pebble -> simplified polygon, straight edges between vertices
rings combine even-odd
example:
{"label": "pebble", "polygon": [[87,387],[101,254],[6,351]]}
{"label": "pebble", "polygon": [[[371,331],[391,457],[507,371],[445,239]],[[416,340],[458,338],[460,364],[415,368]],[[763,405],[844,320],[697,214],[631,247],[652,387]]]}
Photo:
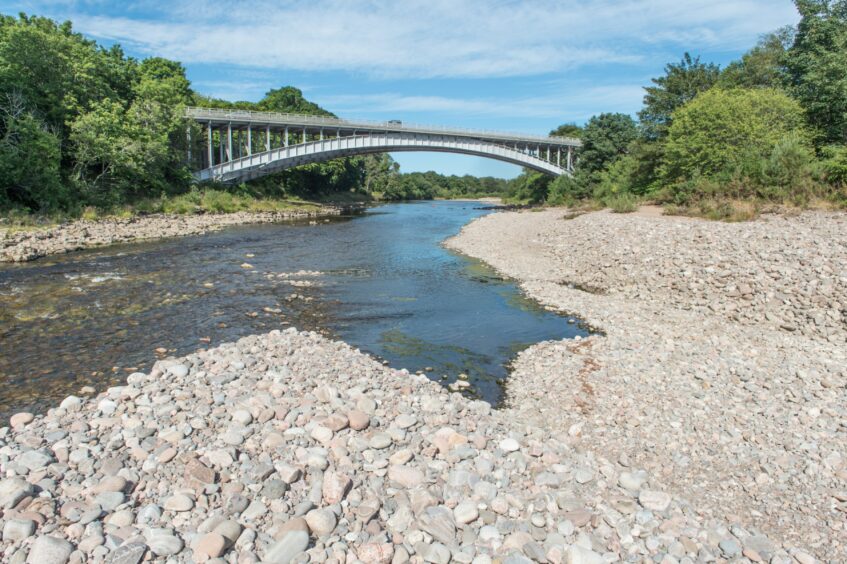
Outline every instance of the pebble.
{"label": "pebble", "polygon": [[311,532],[318,538],[326,536],[334,530],[337,522],[335,514],[328,509],[315,509],[306,514],[305,519]]}
{"label": "pebble", "polygon": [[307,530],[300,529],[288,530],[275,544],[269,548],[264,557],[264,561],[280,564],[286,564],[294,559],[297,555],[306,550],[309,544],[309,535]]}
{"label": "pebble", "polygon": [[25,426],[34,420],[34,414],[27,412],[21,412],[15,414],[10,417],[10,426],[15,429],[21,428]]}
{"label": "pebble", "polygon": [[20,541],[29,537],[35,532],[36,526],[34,521],[27,519],[17,519],[13,518],[6,521],[6,522],[2,529],[2,540],[5,542],[13,542]]}
{"label": "pebble", "polygon": [[190,511],[194,506],[194,501],[189,496],[182,494],[176,494],[165,499],[162,507],[166,510],[177,512],[183,512]]}
{"label": "pebble", "polygon": [[227,546],[227,539],[222,535],[216,532],[211,532],[204,535],[197,543],[193,550],[195,555],[201,555],[210,558],[216,558],[224,554]]}
{"label": "pebble", "polygon": [[[622,474],[638,472],[628,460],[573,447],[574,436],[520,420],[512,413],[450,392],[428,378],[388,368],[347,346],[315,334],[287,330],[250,337],[178,359],[161,359],[148,374],[130,374],[127,384],[84,399],[75,411],[52,410],[23,428],[0,433],[0,457],[15,476],[0,480],[0,499],[5,504],[3,527],[11,529],[10,539],[3,538],[0,553],[10,559],[42,534],[66,538],[77,551],[70,561],[123,562],[159,561],[272,562],[461,562],[589,561],[599,554],[605,561],[626,560],[635,555],[666,555],[679,561],[691,554],[726,557],[720,542],[734,536],[748,553],[760,549],[776,562],[790,554],[780,538],[765,535],[747,522],[742,533],[715,518],[703,519],[687,502],[644,481],[636,491]],[[33,451],[53,457],[47,465],[33,470],[19,461]],[[30,535],[15,541],[18,518],[36,523]],[[117,404],[112,418],[103,416],[104,398]],[[185,377],[176,377],[173,366],[185,366]],[[241,437],[238,445],[227,444],[229,433]],[[331,436],[313,432],[318,426],[329,430]],[[841,464],[827,451],[828,463]]]}
{"label": "pebble", "polygon": [[74,546],[66,540],[55,536],[46,536],[39,536],[33,543],[26,561],[32,564],[65,564],[70,558]]}
{"label": "pebble", "polygon": [[644,507],[653,511],[663,512],[670,506],[671,498],[668,493],[648,490],[642,490],[639,494],[638,499],[639,503]]}
{"label": "pebble", "polygon": [[500,449],[506,452],[515,452],[520,449],[520,445],[515,439],[507,438],[500,441],[499,445]]}
{"label": "pebble", "polygon": [[334,472],[330,472],[324,477],[322,489],[322,493],[323,501],[330,505],[338,503],[343,499],[352,486],[352,480],[347,476]]}

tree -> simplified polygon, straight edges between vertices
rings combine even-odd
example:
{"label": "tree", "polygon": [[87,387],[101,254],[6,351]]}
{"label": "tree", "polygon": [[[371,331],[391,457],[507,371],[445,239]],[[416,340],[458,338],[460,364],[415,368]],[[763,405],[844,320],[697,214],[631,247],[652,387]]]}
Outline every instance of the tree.
{"label": "tree", "polygon": [[698,94],[711,88],[719,78],[720,70],[717,65],[701,63],[699,57],[694,58],[686,52],[679,64],[668,64],[665,68],[665,76],[653,79],[654,86],[645,88],[644,106],[638,115],[646,138],[653,140],[664,138],[671,124],[673,112],[695,98]]}
{"label": "tree", "polygon": [[60,169],[60,142],[58,136],[31,112],[26,109],[22,95],[9,95],[0,102],[0,207],[22,206],[34,211],[51,211],[67,205],[66,194],[61,182]]}
{"label": "tree", "polygon": [[584,128],[574,123],[566,123],[568,124],[563,124],[554,129],[550,133],[551,136],[576,138],[579,139],[582,137]]}
{"label": "tree", "polygon": [[783,88],[786,82],[785,69],[785,63],[786,53],[794,38],[794,28],[789,26],[763,37],[755,47],[743,55],[740,61],[735,61],[729,64],[721,73],[717,85],[723,88]]}
{"label": "tree", "polygon": [[794,42],[786,54],[786,65],[789,89],[793,96],[798,99],[806,111],[810,125],[819,132],[821,143],[847,143],[847,0],[796,0],[795,4],[801,16]]}
{"label": "tree", "polygon": [[305,99],[301,90],[291,86],[287,86],[277,89],[273,89],[266,93],[262,100],[255,104],[255,109],[262,111],[316,115],[335,117],[333,114],[322,108],[318,105]]}
{"label": "tree", "polygon": [[721,179],[729,175],[747,172],[769,158],[775,147],[788,136],[795,135],[808,139],[803,110],[797,102],[782,92],[774,89],[736,90],[713,89],[702,94],[675,112],[666,142],[662,170],[663,180],[669,184],[700,177]]}
{"label": "tree", "polygon": [[582,137],[583,145],[579,153],[579,161],[578,168],[584,173],[591,175],[602,171],[619,157],[626,154],[628,146],[637,138],[638,130],[635,122],[629,115],[618,113],[605,113],[591,118],[585,126]]}

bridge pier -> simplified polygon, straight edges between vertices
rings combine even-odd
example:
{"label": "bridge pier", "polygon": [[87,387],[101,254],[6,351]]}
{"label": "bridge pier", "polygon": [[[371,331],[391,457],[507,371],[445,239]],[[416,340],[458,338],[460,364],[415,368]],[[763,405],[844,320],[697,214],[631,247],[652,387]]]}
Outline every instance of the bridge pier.
{"label": "bridge pier", "polygon": [[213,136],[212,123],[209,121],[207,129],[207,151],[208,165],[209,167],[214,166],[213,141]]}
{"label": "bridge pier", "polygon": [[226,153],[227,161],[231,161],[233,156],[233,143],[232,126],[231,122],[227,127],[227,148]]}
{"label": "bridge pier", "polygon": [[252,155],[252,130],[250,125],[248,125],[247,130],[247,155],[250,156]]}

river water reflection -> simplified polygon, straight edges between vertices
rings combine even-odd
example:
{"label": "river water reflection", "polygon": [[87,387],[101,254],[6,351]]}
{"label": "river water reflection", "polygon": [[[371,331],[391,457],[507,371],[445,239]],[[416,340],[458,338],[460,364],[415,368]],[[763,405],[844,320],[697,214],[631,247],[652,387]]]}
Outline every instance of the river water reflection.
{"label": "river water reflection", "polygon": [[324,332],[389,361],[392,366],[416,371],[431,368],[430,377],[449,383],[466,373],[473,387],[467,392],[496,403],[503,392],[497,381],[507,377],[506,363],[522,348],[536,342],[588,334],[585,329],[541,308],[480,263],[444,250],[439,244],[472,219],[486,213],[476,202],[422,202],[379,206],[359,216],[306,223],[244,226],[206,235],[111,247],[38,260],[29,264],[0,266],[0,418],[22,409],[42,411],[88,384],[99,390],[122,382],[130,371],[143,370],[162,355],[181,355],[247,335],[291,326]]}

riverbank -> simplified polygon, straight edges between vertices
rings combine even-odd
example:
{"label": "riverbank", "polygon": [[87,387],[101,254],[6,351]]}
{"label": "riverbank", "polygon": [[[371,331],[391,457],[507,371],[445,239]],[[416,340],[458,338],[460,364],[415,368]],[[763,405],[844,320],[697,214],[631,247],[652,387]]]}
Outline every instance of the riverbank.
{"label": "riverbank", "polygon": [[159,361],[149,374],[132,373],[125,386],[113,387],[95,397],[69,397],[45,416],[18,414],[0,432],[2,561],[52,564],[83,561],[140,562],[144,557],[157,561],[273,562],[306,561],[384,563],[406,561],[488,563],[498,557],[513,561],[601,563],[622,560],[684,561],[745,558],[773,562],[811,562],[809,555],[745,528],[698,514],[696,507],[657,488],[660,480],[629,461],[609,459],[602,450],[573,448],[574,434],[560,434],[554,427],[529,425],[483,403],[452,394],[427,378],[388,368],[344,344],[313,334],[289,330],[251,337],[179,359]]}
{"label": "riverbank", "polygon": [[354,203],[348,206],[311,204],[291,211],[185,214],[158,214],[142,215],[126,218],[109,218],[94,220],[82,219],[46,228],[14,231],[0,228],[0,262],[24,262],[47,256],[114,244],[162,238],[195,235],[216,231],[232,225],[272,223],[286,220],[313,218],[323,216],[339,215],[354,208],[358,209],[362,206]]}
{"label": "riverbank", "polygon": [[790,216],[768,216],[753,222],[729,224],[650,214],[622,215],[599,211],[574,217],[561,208],[541,211],[497,213],[472,222],[447,246],[487,262],[504,274],[518,280],[528,294],[550,308],[577,315],[605,333],[579,342],[545,342],[521,353],[508,382],[506,415],[559,432],[574,449],[603,454],[619,465],[646,469],[654,485],[688,498],[699,516],[737,524],[730,528],[753,526],[776,538],[804,546],[819,557],[840,562],[845,554],[847,495],[847,343],[847,214],[811,212]]}

